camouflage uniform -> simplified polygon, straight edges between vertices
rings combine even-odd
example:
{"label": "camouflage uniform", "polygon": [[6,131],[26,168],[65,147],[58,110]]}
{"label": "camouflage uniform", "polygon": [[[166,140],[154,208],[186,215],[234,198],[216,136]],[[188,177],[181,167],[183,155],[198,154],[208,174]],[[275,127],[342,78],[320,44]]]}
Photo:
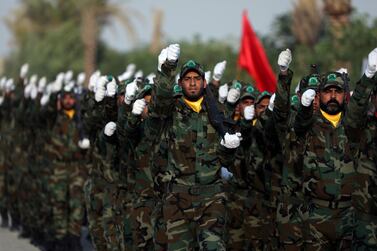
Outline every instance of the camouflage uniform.
{"label": "camouflage uniform", "polygon": [[[202,104],[202,109],[198,114],[187,106],[182,98],[174,99],[171,91],[174,83],[174,65],[165,64],[161,67],[163,72],[158,73],[156,84],[156,96],[151,109],[156,115],[169,121],[165,134],[168,144],[168,164],[162,178],[166,185],[166,189],[163,195],[162,207],[163,217],[166,224],[167,243],[167,250],[175,250],[199,248],[205,250],[225,250],[224,238],[226,222],[226,196],[219,172],[221,166],[230,166],[232,162],[231,152],[224,149],[219,145],[220,139],[214,127],[210,122],[206,95]],[[185,66],[192,67],[198,67],[196,63],[189,61]]]}
{"label": "camouflage uniform", "polygon": [[[355,220],[356,218],[354,233],[353,250],[373,250],[377,249],[377,187],[376,150],[376,131],[377,120],[375,116],[367,116],[365,109],[360,109],[354,112],[360,112],[365,120],[361,120],[353,126],[360,129],[360,134],[361,138],[360,143],[360,149],[357,166],[357,177],[354,181],[353,204],[355,208]],[[364,104],[364,108],[370,92],[370,84],[369,86],[362,82],[358,84],[364,88],[360,90],[356,89],[352,97],[357,100],[359,104]],[[374,78],[374,85],[376,82],[376,78]]]}
{"label": "camouflage uniform", "polygon": [[85,152],[78,147],[78,142],[80,138],[80,133],[78,129],[78,115],[77,110],[71,120],[63,110],[57,111],[57,113],[52,131],[50,140],[47,142],[45,151],[52,161],[52,174],[49,180],[50,184],[54,238],[60,241],[71,236],[76,238],[80,236],[81,228],[83,222],[84,210],[84,200],[83,187],[85,179],[85,167],[82,161]]}
{"label": "camouflage uniform", "polygon": [[[308,216],[305,228],[309,230],[306,241],[306,248],[310,250],[314,249],[329,250],[349,248],[352,240],[354,211],[351,205],[351,197],[353,190],[353,181],[356,177],[355,162],[357,151],[357,138],[355,131],[362,117],[362,110],[366,108],[366,95],[356,95],[360,93],[370,93],[373,86],[372,81],[364,76],[356,86],[355,95],[351,98],[348,110],[344,113],[338,125],[334,127],[320,112],[313,114],[313,105],[308,107],[300,106],[296,119],[294,127],[296,135],[305,141],[302,158],[298,163],[303,166],[300,186],[303,194],[303,204],[307,204],[308,210]],[[339,75],[332,73],[327,76],[324,84],[332,82],[344,86],[344,81]]]}

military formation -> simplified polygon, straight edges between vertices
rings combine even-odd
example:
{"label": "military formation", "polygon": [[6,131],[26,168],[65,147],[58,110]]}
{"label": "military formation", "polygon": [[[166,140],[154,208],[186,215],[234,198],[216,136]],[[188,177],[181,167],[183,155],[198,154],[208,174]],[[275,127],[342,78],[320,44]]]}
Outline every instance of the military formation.
{"label": "military formation", "polygon": [[81,72],[75,79],[71,70],[60,74],[51,82],[33,75],[28,78],[28,65],[22,66],[17,81],[3,77],[0,81],[0,203],[1,227],[20,232],[20,238],[31,238],[31,243],[47,251],[71,251],[82,250],[80,239],[82,226],[88,226],[93,247],[99,251],[160,250],[377,250],[377,48],[369,53],[366,70],[351,92],[347,70],[320,72],[313,66],[295,87],[295,93],[291,95],[293,72],[289,67],[293,56],[289,49],[282,51],[277,60],[279,68],[275,93],[255,89],[253,84],[238,80],[221,82],[227,61],[217,63],[211,75],[196,61],[179,62],[181,52],[179,44],[172,44],[162,50],[158,57],[156,74],[145,76],[131,63],[120,76],[103,75],[98,71],[88,77],[88,87],[83,86],[86,78]]}

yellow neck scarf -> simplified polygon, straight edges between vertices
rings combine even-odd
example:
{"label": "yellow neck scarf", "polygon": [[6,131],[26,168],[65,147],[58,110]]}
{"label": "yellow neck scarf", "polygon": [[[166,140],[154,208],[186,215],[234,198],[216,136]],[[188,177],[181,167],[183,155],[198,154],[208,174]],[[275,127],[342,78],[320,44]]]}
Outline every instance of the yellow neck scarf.
{"label": "yellow neck scarf", "polygon": [[321,112],[324,117],[336,128],[339,123],[341,118],[342,112],[339,112],[339,113],[335,115],[331,115],[325,112],[321,109],[320,110]]}
{"label": "yellow neck scarf", "polygon": [[202,107],[201,105],[203,100],[203,98],[202,96],[199,100],[195,101],[190,101],[184,98],[184,102],[194,111],[197,113],[199,113],[201,111]]}
{"label": "yellow neck scarf", "polygon": [[75,110],[73,109],[69,109],[71,110],[64,110],[64,113],[70,118],[68,119],[72,119],[75,113]]}
{"label": "yellow neck scarf", "polygon": [[257,121],[257,119],[253,119],[252,121],[252,125],[255,126]]}

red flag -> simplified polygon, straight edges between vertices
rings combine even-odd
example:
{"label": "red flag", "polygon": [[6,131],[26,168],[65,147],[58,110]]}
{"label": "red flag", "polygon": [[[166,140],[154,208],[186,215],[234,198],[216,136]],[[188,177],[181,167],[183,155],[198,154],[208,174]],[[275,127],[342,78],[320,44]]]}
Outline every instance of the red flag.
{"label": "red flag", "polygon": [[270,65],[262,44],[255,33],[247,17],[247,12],[244,10],[242,22],[243,26],[241,42],[240,50],[238,59],[238,63],[239,67],[245,69],[252,77],[256,82],[256,86],[258,90],[263,91],[275,92],[276,86],[276,78],[274,73]]}

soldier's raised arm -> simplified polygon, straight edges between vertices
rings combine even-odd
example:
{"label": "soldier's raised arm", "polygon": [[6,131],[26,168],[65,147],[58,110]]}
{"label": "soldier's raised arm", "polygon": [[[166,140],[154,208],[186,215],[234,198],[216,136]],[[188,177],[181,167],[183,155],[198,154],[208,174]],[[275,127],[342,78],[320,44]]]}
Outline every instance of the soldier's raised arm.
{"label": "soldier's raised arm", "polygon": [[369,98],[373,89],[376,85],[377,79],[376,80],[377,64],[377,48],[369,53],[367,67],[362,77],[357,83],[354,91],[349,103],[347,112],[345,120],[347,126],[353,128],[365,128],[367,119],[367,113]]}

